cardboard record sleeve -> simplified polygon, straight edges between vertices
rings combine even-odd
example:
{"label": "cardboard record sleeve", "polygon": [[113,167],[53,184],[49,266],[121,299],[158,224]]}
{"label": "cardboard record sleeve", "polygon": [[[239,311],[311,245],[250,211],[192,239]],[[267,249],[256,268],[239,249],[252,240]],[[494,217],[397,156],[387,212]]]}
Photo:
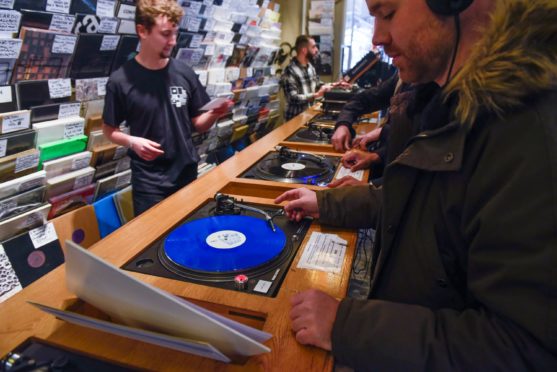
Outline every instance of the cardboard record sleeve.
{"label": "cardboard record sleeve", "polygon": [[2,200],[23,192],[39,187],[46,185],[46,172],[42,171],[38,171],[22,177],[20,177],[10,181],[4,182],[0,184],[0,200]]}
{"label": "cardboard record sleeve", "polygon": [[40,161],[39,165],[47,161],[61,157],[71,155],[80,152],[84,151],[87,144],[87,136],[82,135],[66,139],[60,140],[43,144],[38,146],[38,148],[40,151]]}
{"label": "cardboard record sleeve", "polygon": [[86,205],[92,204],[95,191],[95,184],[89,184],[89,185],[49,198],[48,201],[51,205],[51,208],[47,218],[51,219],[71,211]]}
{"label": "cardboard record sleeve", "polygon": [[[12,133],[5,134],[0,136],[0,144],[2,141],[6,141],[5,148],[5,152],[2,156],[8,156],[29,150],[34,148],[35,144],[36,132],[31,129]],[[0,153],[0,158],[2,155]]]}
{"label": "cardboard record sleeve", "polygon": [[47,216],[50,208],[50,204],[46,203],[42,205],[19,215],[0,222],[0,241],[3,241],[9,238],[42,225],[47,221]]}
{"label": "cardboard record sleeve", "polygon": [[46,187],[42,186],[13,196],[6,199],[0,200],[0,221],[16,216],[23,213],[28,210],[38,207],[43,203]]}
{"label": "cardboard record sleeve", "polygon": [[39,151],[36,149],[29,150],[25,151],[1,158],[0,159],[0,182],[6,182],[29,174],[37,171],[39,162]]}

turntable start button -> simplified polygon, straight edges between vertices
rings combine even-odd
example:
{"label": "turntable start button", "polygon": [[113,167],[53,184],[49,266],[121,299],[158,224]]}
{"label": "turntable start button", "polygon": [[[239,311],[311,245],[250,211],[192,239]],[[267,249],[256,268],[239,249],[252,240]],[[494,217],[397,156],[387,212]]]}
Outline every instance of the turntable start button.
{"label": "turntable start button", "polygon": [[238,274],[240,275],[235,276],[234,281],[235,288],[238,290],[243,290],[241,291],[247,290],[247,284],[249,279],[246,275],[242,274]]}

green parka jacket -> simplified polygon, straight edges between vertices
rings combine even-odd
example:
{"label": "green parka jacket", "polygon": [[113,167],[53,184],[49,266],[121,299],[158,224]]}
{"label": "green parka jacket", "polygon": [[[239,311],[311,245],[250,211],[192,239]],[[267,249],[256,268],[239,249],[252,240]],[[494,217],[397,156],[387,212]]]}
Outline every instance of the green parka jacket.
{"label": "green parka jacket", "polygon": [[[321,191],[317,194],[321,223],[346,227],[377,227],[370,300],[343,299],[339,308],[332,333],[333,354],[338,362],[360,370],[389,371],[502,371],[557,370],[557,2],[553,0],[499,0],[492,22],[470,58],[443,93],[452,99],[450,120],[434,129],[422,131],[408,139],[403,149],[387,167],[382,190],[364,186]],[[411,123],[417,128],[424,117],[410,115]],[[404,130],[394,117],[391,131]]]}

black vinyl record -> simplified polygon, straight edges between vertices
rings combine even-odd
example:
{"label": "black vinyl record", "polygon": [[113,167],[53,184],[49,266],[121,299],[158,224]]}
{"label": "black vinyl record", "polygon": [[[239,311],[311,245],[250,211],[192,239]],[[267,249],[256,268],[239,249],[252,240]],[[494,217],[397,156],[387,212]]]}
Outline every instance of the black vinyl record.
{"label": "black vinyl record", "polygon": [[311,154],[287,151],[289,152],[280,152],[274,153],[260,161],[256,166],[255,171],[256,175],[263,179],[289,183],[316,184],[327,183],[326,178],[334,174],[334,165],[328,158]]}

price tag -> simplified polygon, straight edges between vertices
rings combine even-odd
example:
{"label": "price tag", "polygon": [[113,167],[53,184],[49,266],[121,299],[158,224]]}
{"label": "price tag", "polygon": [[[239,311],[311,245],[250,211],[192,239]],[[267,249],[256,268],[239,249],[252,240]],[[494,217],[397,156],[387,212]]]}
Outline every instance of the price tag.
{"label": "price tag", "polygon": [[117,177],[116,186],[116,188],[121,188],[131,183],[131,172],[126,172],[126,173]]}
{"label": "price tag", "polygon": [[58,119],[60,119],[73,116],[79,116],[80,113],[81,103],[77,102],[76,103],[62,104],[60,105],[59,110]]}
{"label": "price tag", "polygon": [[0,0],[0,7],[9,8],[9,9],[13,9],[14,1],[16,0]]}
{"label": "price tag", "polygon": [[0,103],[12,102],[12,90],[10,86],[2,86],[4,87],[0,87]]}
{"label": "price tag", "polygon": [[58,239],[53,223],[49,221],[49,223],[29,231],[29,235],[33,245],[35,249],[45,246],[45,245],[54,241]]}
{"label": "price tag", "polygon": [[89,166],[90,160],[90,156],[86,156],[82,157],[75,158],[72,160],[72,164],[71,169],[73,171],[84,168],[88,166]]}
{"label": "price tag", "polygon": [[204,53],[205,54],[203,55],[210,56],[214,55],[215,49],[215,44],[208,44],[205,49]]}
{"label": "price tag", "polygon": [[6,156],[7,148],[7,139],[3,139],[1,140],[0,141],[0,157],[2,157]]}
{"label": "price tag", "polygon": [[135,16],[136,7],[132,5],[122,4],[120,4],[118,12],[118,18],[126,19],[130,19],[134,20]]}
{"label": "price tag", "polygon": [[97,79],[97,90],[98,96],[105,96],[106,94],[106,85],[108,81],[108,77],[104,78],[101,78]]}
{"label": "price tag", "polygon": [[197,34],[193,36],[190,43],[190,48],[199,48],[203,39],[203,37],[201,34]]}
{"label": "price tag", "polygon": [[25,112],[10,114],[3,116],[2,125],[2,133],[8,133],[17,131],[29,128],[30,124],[30,115],[29,111],[25,111]]}
{"label": "price tag", "polygon": [[199,31],[200,26],[201,22],[201,18],[197,17],[188,17],[187,27],[188,31],[192,31],[195,32]]}
{"label": "price tag", "polygon": [[39,161],[39,152],[23,156],[20,157],[16,159],[15,172],[13,173],[18,173],[25,170],[38,167]]}
{"label": "price tag", "polygon": [[[18,11],[2,9],[0,11],[0,33],[17,33],[18,31],[21,18],[21,14]],[[1,5],[1,0],[0,1],[0,7]]]}
{"label": "price tag", "polygon": [[63,54],[73,54],[77,38],[76,36],[62,35],[56,34],[54,40],[52,47],[52,53]]}
{"label": "price tag", "polygon": [[22,43],[22,39],[0,39],[0,58],[11,59],[17,59],[19,55],[21,49]]}
{"label": "price tag", "polygon": [[115,18],[101,17],[97,32],[100,33],[111,34],[115,34],[117,31],[118,24],[119,22],[117,18]]}
{"label": "price tag", "polygon": [[75,21],[75,17],[71,15],[61,14],[53,14],[49,28],[49,30],[70,33],[72,32],[73,26]]}
{"label": "price tag", "polygon": [[123,146],[118,146],[116,149],[113,157],[112,160],[116,160],[121,158],[127,154],[127,148]]}
{"label": "price tag", "polygon": [[111,0],[97,0],[96,15],[100,17],[114,17],[115,11],[115,1]]}
{"label": "price tag", "polygon": [[73,189],[75,189],[73,190],[86,186],[92,182],[92,174],[86,174],[75,178]]}
{"label": "price tag", "polygon": [[46,5],[46,11],[50,12],[59,13],[69,13],[70,5],[71,1],[69,0],[47,0]]}
{"label": "price tag", "polygon": [[100,51],[109,51],[116,50],[120,39],[120,35],[104,35],[101,44]]}
{"label": "price tag", "polygon": [[71,122],[73,123],[69,123],[64,126],[64,138],[66,139],[74,137],[80,135],[84,134],[84,126],[83,122]]}
{"label": "price tag", "polygon": [[67,97],[71,96],[71,79],[52,79],[48,80],[49,92],[50,98],[53,99],[58,98]]}
{"label": "price tag", "polygon": [[188,11],[189,9],[190,14],[199,14],[202,6],[203,4],[199,2],[191,2],[190,1]]}

